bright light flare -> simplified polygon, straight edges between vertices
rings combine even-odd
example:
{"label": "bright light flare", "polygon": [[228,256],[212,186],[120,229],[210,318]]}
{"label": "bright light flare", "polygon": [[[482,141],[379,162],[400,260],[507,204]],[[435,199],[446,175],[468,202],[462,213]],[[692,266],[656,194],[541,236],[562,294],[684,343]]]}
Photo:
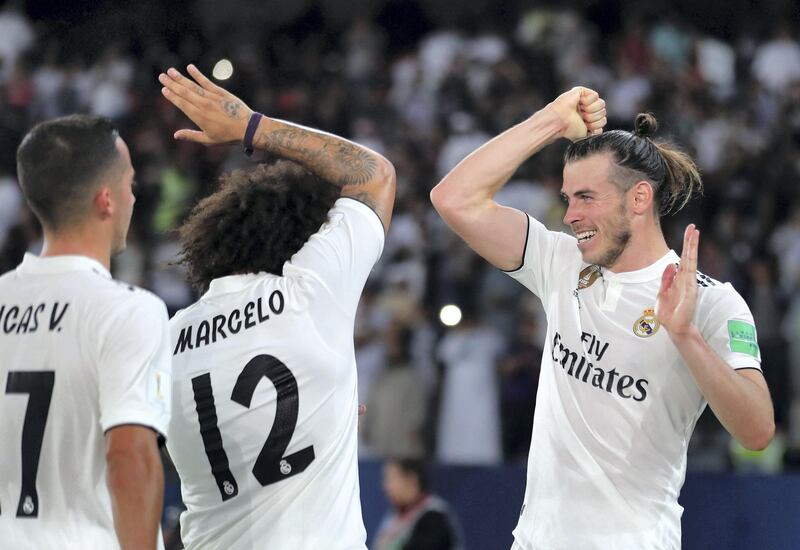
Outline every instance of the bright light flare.
{"label": "bright light flare", "polygon": [[212,72],[213,77],[218,80],[226,80],[230,78],[233,74],[233,66],[231,62],[227,59],[220,59],[215,65]]}
{"label": "bright light flare", "polygon": [[462,318],[462,312],[458,306],[450,304],[451,305],[446,305],[440,310],[439,317],[442,324],[449,327],[453,327],[459,324]]}

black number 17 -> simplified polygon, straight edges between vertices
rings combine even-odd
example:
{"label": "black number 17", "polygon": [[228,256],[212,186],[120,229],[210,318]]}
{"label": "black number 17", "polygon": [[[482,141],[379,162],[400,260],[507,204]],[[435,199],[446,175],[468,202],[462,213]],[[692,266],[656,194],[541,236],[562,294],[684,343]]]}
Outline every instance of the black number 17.
{"label": "black number 17", "polygon": [[[287,456],[283,456],[291,440],[296,426],[299,406],[298,387],[295,377],[284,363],[271,355],[258,355],[248,362],[238,377],[231,395],[233,401],[249,409],[256,387],[263,378],[269,379],[276,388],[277,396],[276,412],[274,423],[251,471],[262,486],[269,485],[303,472],[315,458],[313,446],[309,446]],[[218,424],[210,373],[192,378],[192,384],[203,444],[214,478],[224,502],[238,495],[238,485],[230,469]]]}

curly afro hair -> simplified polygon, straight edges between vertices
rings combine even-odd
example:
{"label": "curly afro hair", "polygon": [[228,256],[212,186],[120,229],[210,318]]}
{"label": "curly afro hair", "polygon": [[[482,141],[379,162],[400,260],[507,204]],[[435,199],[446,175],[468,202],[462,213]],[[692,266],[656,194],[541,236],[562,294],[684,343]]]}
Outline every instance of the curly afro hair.
{"label": "curly afro hair", "polygon": [[280,160],[272,164],[261,164],[250,170],[236,170],[221,177],[219,190],[199,202],[179,230],[182,251],[179,263],[187,266],[189,283],[201,291],[207,288],[211,280],[226,275],[265,272],[281,276],[283,266],[322,225],[340,192],[339,188],[321,179],[292,161]]}

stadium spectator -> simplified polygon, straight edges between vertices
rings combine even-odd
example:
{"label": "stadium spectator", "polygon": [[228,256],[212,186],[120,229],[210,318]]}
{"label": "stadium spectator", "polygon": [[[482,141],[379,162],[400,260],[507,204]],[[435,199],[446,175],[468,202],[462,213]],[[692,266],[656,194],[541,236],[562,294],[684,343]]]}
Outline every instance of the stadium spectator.
{"label": "stadium spectator", "polygon": [[383,482],[384,491],[391,505],[391,509],[383,519],[378,529],[373,550],[463,550],[463,545],[459,522],[447,503],[440,497],[431,493],[428,468],[423,461],[408,459],[393,459],[385,462]]}
{"label": "stadium spectator", "polygon": [[382,458],[394,456],[404,456],[417,459],[424,458],[426,453],[423,437],[423,431],[426,418],[427,404],[429,397],[417,373],[411,364],[411,339],[413,334],[410,328],[395,323],[386,334],[386,365],[375,381],[367,405],[368,414],[362,420],[362,437],[373,453]]}

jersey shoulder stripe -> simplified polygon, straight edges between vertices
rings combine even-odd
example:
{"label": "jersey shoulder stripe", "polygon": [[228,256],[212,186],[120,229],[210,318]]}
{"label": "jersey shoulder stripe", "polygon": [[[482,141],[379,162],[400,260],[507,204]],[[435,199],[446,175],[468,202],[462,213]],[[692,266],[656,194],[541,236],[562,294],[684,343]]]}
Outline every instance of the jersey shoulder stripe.
{"label": "jersey shoulder stripe", "polygon": [[704,287],[712,287],[721,285],[722,283],[718,281],[699,271],[696,271],[696,279],[699,286]]}

